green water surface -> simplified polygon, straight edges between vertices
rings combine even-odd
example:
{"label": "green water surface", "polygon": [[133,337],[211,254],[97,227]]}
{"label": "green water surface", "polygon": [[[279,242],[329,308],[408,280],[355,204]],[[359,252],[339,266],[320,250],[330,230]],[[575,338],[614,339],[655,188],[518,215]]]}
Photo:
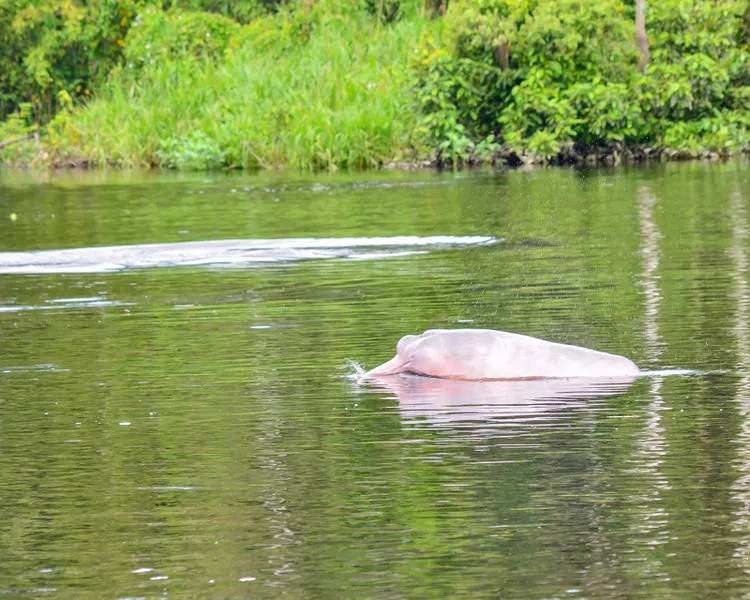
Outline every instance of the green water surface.
{"label": "green water surface", "polygon": [[[0,597],[83,598],[738,598],[750,595],[750,163],[741,161],[589,171],[554,169],[528,172],[238,176],[81,173],[36,175],[0,171],[0,252],[230,239],[359,238],[398,236],[494,236],[495,243],[433,246],[374,255],[274,261],[230,266],[167,266],[106,272],[0,274]],[[406,394],[355,381],[353,361],[369,368],[392,357],[400,336],[438,327],[482,327],[512,331],[625,355],[653,373],[612,394],[528,398],[511,402],[469,389],[453,394]]]}

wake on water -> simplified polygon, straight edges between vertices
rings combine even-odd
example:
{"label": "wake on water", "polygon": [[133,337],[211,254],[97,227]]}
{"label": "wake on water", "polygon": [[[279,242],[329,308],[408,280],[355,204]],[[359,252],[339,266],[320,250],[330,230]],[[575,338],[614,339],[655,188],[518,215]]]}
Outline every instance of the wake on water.
{"label": "wake on water", "polygon": [[100,273],[142,268],[193,266],[206,267],[243,267],[261,264],[291,262],[314,259],[373,260],[398,257],[449,248],[492,244],[502,240],[491,236],[396,236],[392,237],[338,238],[295,238],[222,240],[98,247],[16,252],[0,252],[0,274]]}

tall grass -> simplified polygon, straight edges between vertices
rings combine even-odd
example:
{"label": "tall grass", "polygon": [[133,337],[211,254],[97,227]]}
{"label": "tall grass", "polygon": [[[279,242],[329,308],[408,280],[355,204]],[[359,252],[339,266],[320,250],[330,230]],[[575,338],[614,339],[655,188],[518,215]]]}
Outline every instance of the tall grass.
{"label": "tall grass", "polygon": [[[431,22],[417,15],[385,27],[364,15],[345,16],[329,15],[318,18],[306,41],[288,43],[257,43],[251,36],[219,62],[189,57],[159,59],[136,77],[127,64],[113,76],[105,89],[84,108],[59,119],[48,139],[57,157],[123,165],[158,165],[190,168],[213,167],[290,167],[303,169],[374,166],[393,159],[413,158],[424,151],[418,132],[419,115],[409,93],[409,65],[418,39]],[[268,27],[282,26],[283,15],[266,19]]]}

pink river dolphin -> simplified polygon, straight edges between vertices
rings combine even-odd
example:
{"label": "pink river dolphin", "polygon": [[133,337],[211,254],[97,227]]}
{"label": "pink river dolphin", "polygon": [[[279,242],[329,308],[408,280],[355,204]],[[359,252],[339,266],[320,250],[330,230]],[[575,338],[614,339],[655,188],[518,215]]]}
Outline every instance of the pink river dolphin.
{"label": "pink river dolphin", "polygon": [[468,329],[446,330],[436,329],[427,331],[420,335],[406,335],[397,343],[397,353],[394,358],[364,374],[364,379],[406,373],[439,378],[474,381],[561,378],[603,378],[634,377],[639,374],[639,369],[635,363],[625,357],[575,346],[557,343],[519,334],[483,329]]}

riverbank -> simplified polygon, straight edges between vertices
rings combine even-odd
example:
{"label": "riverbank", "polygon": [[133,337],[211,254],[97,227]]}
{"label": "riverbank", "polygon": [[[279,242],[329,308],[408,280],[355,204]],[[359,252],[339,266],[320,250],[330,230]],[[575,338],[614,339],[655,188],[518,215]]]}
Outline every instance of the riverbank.
{"label": "riverbank", "polygon": [[[429,158],[412,161],[398,160],[386,161],[381,164],[368,166],[368,170],[398,170],[405,171],[454,169],[490,167],[521,168],[557,166],[596,167],[607,167],[670,162],[702,161],[719,162],[750,154],[750,148],[746,148],[739,152],[729,154],[707,151],[698,154],[672,149],[635,148],[631,149],[615,150],[608,148],[598,148],[588,152],[565,153],[549,158],[530,155],[512,150],[498,153],[488,158],[458,162],[444,161],[434,158]],[[80,169],[85,170],[105,168],[134,168],[115,164],[92,163],[84,159],[48,160],[43,153],[30,159],[27,155],[15,160],[6,159],[0,164],[0,168],[15,169],[48,169],[57,170]],[[282,164],[266,169],[279,170],[287,169]],[[156,165],[148,167],[134,167],[161,170],[165,168]],[[250,168],[253,172],[259,168]]]}
{"label": "riverbank", "polygon": [[[366,167],[371,170],[436,170],[448,168],[503,167],[512,168],[557,166],[600,167],[659,163],[664,162],[706,161],[716,162],[729,160],[736,157],[750,155],[750,145],[733,152],[719,152],[708,150],[696,152],[685,149],[661,148],[639,146],[629,147],[611,146],[607,147],[565,148],[556,156],[546,157],[535,155],[506,146],[489,156],[472,158],[460,161],[444,160],[437,156],[407,160],[400,159],[383,161]],[[56,169],[133,168],[134,165],[124,165],[116,163],[98,163],[83,159],[68,158],[51,160],[48,153],[32,137],[25,141],[26,147],[19,146],[18,158],[4,157],[0,167],[15,169]],[[163,169],[160,165],[135,165],[136,168]],[[287,168],[283,164],[264,168],[280,170]],[[249,170],[258,170],[264,167],[256,167]]]}

